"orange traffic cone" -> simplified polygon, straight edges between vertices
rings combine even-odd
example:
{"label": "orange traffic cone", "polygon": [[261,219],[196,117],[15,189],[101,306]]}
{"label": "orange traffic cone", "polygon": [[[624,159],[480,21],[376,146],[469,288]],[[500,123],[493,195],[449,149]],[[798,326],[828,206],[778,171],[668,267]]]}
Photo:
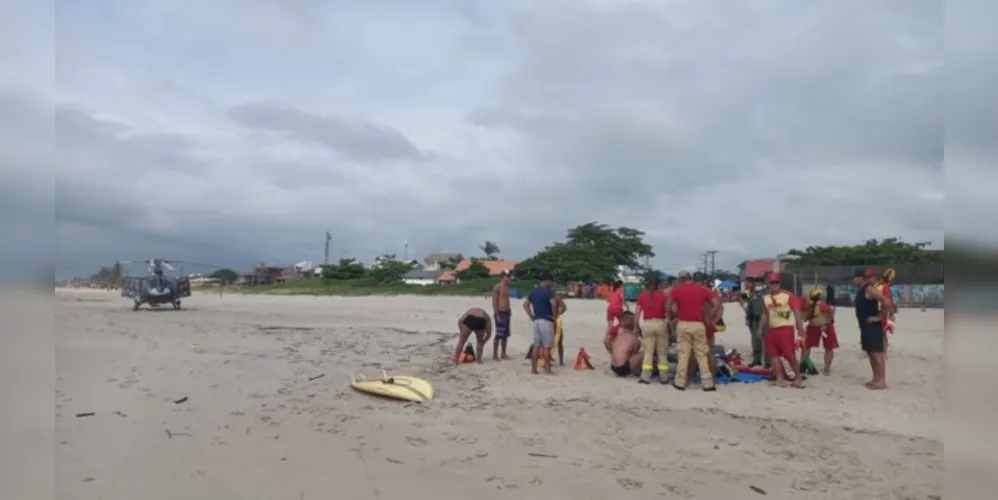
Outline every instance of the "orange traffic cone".
{"label": "orange traffic cone", "polygon": [[594,370],[594,366],[592,365],[591,360],[589,355],[584,348],[580,348],[580,349],[575,362],[574,367],[575,370]]}

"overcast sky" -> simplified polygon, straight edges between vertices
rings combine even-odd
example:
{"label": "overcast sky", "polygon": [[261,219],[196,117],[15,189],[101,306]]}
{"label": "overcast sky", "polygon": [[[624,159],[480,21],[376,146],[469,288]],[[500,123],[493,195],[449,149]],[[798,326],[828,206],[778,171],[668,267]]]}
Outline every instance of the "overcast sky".
{"label": "overcast sky", "polygon": [[[0,161],[10,182],[2,188],[30,201],[44,184],[55,141],[55,218],[59,277],[86,275],[101,263],[155,256],[242,267],[261,260],[276,266],[323,259],[324,230],[332,231],[331,257],[402,253],[405,240],[413,258],[442,250],[474,254],[485,239],[499,243],[504,257],[521,259],[563,236],[569,227],[592,220],[643,229],[659,255],[653,262],[667,270],[693,264],[703,250],[719,250],[718,267],[732,268],[746,258],[771,256],[792,247],[853,242],[893,236],[943,246],[943,28],[940,1],[696,1],[344,0],[103,0],[62,3],[55,15],[55,43],[38,35],[52,29],[42,6],[13,8],[0,34],[5,70],[0,78]],[[54,52],[56,85],[38,77],[50,71]]]}

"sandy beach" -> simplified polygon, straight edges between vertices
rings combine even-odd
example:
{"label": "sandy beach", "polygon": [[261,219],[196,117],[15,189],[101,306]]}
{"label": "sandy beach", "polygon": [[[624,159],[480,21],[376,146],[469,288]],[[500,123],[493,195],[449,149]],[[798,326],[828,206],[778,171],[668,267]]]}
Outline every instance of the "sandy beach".
{"label": "sandy beach", "polygon": [[[525,314],[515,308],[510,361],[452,367],[447,362],[456,342],[456,320],[469,306],[489,307],[486,298],[221,296],[198,293],[185,301],[186,310],[131,310],[130,303],[111,292],[59,290],[56,294],[56,489],[59,500],[437,499],[456,498],[496,499],[763,498],[829,499],[938,498],[943,490],[942,348],[943,310],[902,310],[888,361],[889,391],[864,390],[869,371],[850,310],[840,311],[840,348],[832,377],[810,377],[807,390],[778,389],[764,384],[725,385],[717,393],[679,392],[660,385],[643,386],[607,375],[608,357],[602,347],[603,302],[570,300],[566,324],[567,365],[552,376],[532,376],[523,355],[530,340]],[[349,389],[350,374],[378,375],[381,370],[426,378],[436,386],[437,398],[427,406],[376,399]],[[737,306],[729,304],[720,343],[748,353],[750,340]],[[596,371],[573,371],[570,363],[581,345],[593,355]]]}

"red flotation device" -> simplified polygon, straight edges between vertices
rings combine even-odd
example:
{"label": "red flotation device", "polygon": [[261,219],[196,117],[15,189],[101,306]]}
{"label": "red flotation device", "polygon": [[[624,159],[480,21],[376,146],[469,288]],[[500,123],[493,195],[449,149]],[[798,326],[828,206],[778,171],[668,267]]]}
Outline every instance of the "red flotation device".
{"label": "red flotation device", "polygon": [[767,377],[772,375],[771,369],[767,367],[751,367],[744,365],[736,366],[736,370],[740,373],[744,373],[762,375]]}

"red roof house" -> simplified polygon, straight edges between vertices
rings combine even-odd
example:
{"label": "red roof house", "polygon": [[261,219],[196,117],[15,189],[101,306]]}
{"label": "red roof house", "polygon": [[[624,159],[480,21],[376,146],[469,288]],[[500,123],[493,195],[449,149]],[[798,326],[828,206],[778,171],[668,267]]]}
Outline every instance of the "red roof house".
{"label": "red roof house", "polygon": [[[743,280],[747,277],[761,277],[774,270],[774,264],[777,260],[773,258],[766,258],[764,259],[758,259],[743,261],[738,267],[740,272],[740,276]],[[781,261],[779,271],[783,273],[786,269],[786,261]]]}

